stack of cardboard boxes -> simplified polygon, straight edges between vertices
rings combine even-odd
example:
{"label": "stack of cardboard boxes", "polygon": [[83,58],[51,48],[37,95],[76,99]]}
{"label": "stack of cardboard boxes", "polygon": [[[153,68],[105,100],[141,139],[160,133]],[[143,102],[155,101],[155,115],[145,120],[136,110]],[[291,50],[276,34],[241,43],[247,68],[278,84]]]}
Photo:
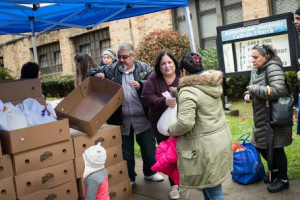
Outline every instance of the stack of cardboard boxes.
{"label": "stack of cardboard boxes", "polygon": [[[122,141],[120,127],[104,124],[107,120],[121,104],[124,100],[123,87],[108,80],[102,80],[95,78],[88,78],[62,101],[55,109],[60,120],[54,122],[11,131],[0,131],[2,149],[6,154],[0,157],[0,200],[12,199],[27,200],[52,199],[73,200],[84,197],[84,186],[83,181],[84,163],[82,155],[85,150],[96,143],[100,141],[107,152],[107,158],[105,166],[109,175],[109,195],[112,200],[121,200],[131,195],[131,187],[126,164],[123,160],[122,149]],[[45,100],[42,96],[42,92],[40,80],[36,79],[30,80],[6,82],[0,83],[0,100],[17,104],[28,98],[33,98],[45,106]],[[71,126],[76,129],[70,129]]]}
{"label": "stack of cardboard boxes", "polygon": [[121,136],[120,127],[116,126],[107,125],[103,125],[95,135],[91,137],[86,134],[76,130],[71,129],[71,136],[73,140],[75,155],[75,159],[74,161],[75,165],[76,175],[79,192],[79,195],[82,199],[84,196],[84,185],[83,181],[84,165],[84,161],[82,155],[85,150],[86,149],[91,146],[100,141],[102,145],[106,150],[107,156],[105,167],[108,171],[109,191],[111,199],[121,200],[131,195],[131,191],[130,180],[128,177],[128,173],[126,161],[123,161],[122,148],[122,140]]}
{"label": "stack of cardboard boxes", "polygon": [[128,177],[128,173],[126,161],[123,161],[122,148],[122,141],[120,127],[104,124],[106,121],[122,103],[124,99],[123,88],[119,85],[115,84],[108,80],[104,80],[102,81],[97,78],[88,78],[62,101],[56,108],[57,116],[69,118],[71,126],[71,136],[73,141],[75,158],[74,162],[78,188],[80,198],[84,200],[84,179],[83,181],[84,165],[83,154],[85,150],[96,143],[101,142],[102,146],[106,149],[107,157],[105,165],[109,175],[108,179],[109,183],[109,195],[112,200],[121,200],[131,195],[131,189],[130,180]]}
{"label": "stack of cardboard boxes", "polygon": [[[3,165],[3,174],[6,179],[1,180],[0,186],[3,193],[3,199],[17,199],[22,200],[45,199],[67,199],[74,200],[78,198],[73,158],[74,160],[74,152],[72,142],[70,135],[68,119],[64,119],[54,122],[20,129],[11,131],[0,131],[1,142],[3,152],[8,153],[1,158],[0,161]],[[42,96],[41,84],[39,80],[27,80],[25,81],[17,81],[0,83],[0,91],[4,91],[8,89],[15,92],[6,92],[0,94],[0,99],[4,102],[10,102],[16,104],[30,97],[37,99],[40,103],[45,104],[45,100]],[[4,188],[5,181],[8,188]]]}

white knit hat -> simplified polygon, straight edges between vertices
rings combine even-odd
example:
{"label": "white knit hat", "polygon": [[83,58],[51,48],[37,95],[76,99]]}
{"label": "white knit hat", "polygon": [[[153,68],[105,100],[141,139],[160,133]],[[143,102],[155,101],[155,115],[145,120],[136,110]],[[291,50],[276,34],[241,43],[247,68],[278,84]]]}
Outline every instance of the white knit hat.
{"label": "white knit hat", "polygon": [[83,154],[83,156],[85,164],[85,168],[84,172],[83,177],[86,178],[91,174],[104,168],[104,166],[106,159],[106,150],[101,146],[101,142],[99,142],[99,143],[95,145],[88,148]]}

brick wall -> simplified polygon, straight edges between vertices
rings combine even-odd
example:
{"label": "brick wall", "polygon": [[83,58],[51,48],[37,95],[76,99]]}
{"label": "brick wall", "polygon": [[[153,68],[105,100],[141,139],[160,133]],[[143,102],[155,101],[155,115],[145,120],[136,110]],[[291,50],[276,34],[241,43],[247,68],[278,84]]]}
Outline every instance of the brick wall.
{"label": "brick wall", "polygon": [[266,17],[270,16],[270,12],[269,1],[267,0],[242,0],[242,4],[243,10],[244,21],[260,18]]}
{"label": "brick wall", "polygon": [[[173,28],[171,11],[169,10],[159,12],[115,21],[104,23],[91,30],[92,31],[98,30],[102,28],[109,27],[111,43],[112,48],[115,50],[119,43],[124,42],[132,43],[136,47],[146,34],[156,29],[168,29]],[[32,42],[30,38],[18,39],[22,37],[18,36],[5,35],[0,37],[0,46],[6,43],[8,43],[2,47],[1,53],[4,58],[4,66],[10,69],[16,77],[20,75],[20,69],[25,62],[30,61],[34,61],[32,50]],[[54,31],[41,35],[36,38],[36,42],[37,46],[59,41],[61,53],[63,69],[63,74],[75,74],[75,67],[73,59],[75,52],[75,46],[72,37],[80,35],[89,32],[86,30],[72,28],[70,29],[63,29],[58,31]]]}

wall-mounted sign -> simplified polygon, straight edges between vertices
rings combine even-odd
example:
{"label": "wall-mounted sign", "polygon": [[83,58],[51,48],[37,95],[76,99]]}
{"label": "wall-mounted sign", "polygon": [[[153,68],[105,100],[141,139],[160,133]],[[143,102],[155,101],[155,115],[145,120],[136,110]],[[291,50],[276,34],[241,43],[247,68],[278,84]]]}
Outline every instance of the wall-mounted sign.
{"label": "wall-mounted sign", "polygon": [[297,60],[298,44],[298,36],[293,21],[293,13],[287,13],[279,15],[265,18],[257,20],[238,23],[217,28],[218,36],[217,40],[219,63],[219,67],[224,73],[226,77],[244,75],[249,74],[253,67],[251,54],[253,46],[258,45],[267,44],[272,46],[277,52],[277,54],[281,59],[285,70],[296,70],[298,64]]}
{"label": "wall-mounted sign", "polygon": [[262,36],[274,33],[284,32],[287,31],[287,23],[286,19],[282,19],[284,20],[279,20],[268,22],[262,23],[260,24],[243,27],[232,29],[221,31],[221,35],[222,39],[223,42],[228,41],[239,39],[241,39],[258,36]]}

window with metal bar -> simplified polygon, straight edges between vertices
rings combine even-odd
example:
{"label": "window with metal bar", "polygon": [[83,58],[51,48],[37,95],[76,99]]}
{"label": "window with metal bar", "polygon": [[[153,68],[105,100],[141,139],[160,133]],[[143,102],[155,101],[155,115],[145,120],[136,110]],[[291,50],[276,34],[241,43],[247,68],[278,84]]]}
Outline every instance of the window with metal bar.
{"label": "window with metal bar", "polygon": [[[217,36],[216,27],[221,24],[217,22],[220,21],[225,25],[243,21],[242,0],[223,0],[217,3],[217,1],[213,0],[196,0],[196,4],[197,6],[196,10],[198,14],[198,27],[193,27],[194,29],[199,30],[200,47],[203,49],[207,49],[211,48],[216,47],[216,34]],[[184,13],[179,11],[182,8],[179,8],[173,11],[174,15],[175,29],[182,33],[187,33],[187,28],[185,20],[179,20],[184,18]],[[221,19],[216,18],[220,15]],[[216,9],[220,7],[222,9]]]}
{"label": "window with metal bar", "polygon": [[271,2],[272,14],[275,15],[290,12],[294,13],[297,8],[300,7],[300,0],[272,0]]}
{"label": "window with metal bar", "polygon": [[102,53],[107,49],[111,48],[111,43],[110,39],[109,28],[105,28],[103,29],[91,32],[74,37],[75,48],[75,52],[77,53],[84,52],[88,54],[99,64],[102,58]]}
{"label": "window with metal bar", "polygon": [[55,43],[51,43],[37,47],[38,58],[41,74],[41,75],[45,75],[61,73],[62,71],[62,67],[61,54],[59,42],[53,42]]}

